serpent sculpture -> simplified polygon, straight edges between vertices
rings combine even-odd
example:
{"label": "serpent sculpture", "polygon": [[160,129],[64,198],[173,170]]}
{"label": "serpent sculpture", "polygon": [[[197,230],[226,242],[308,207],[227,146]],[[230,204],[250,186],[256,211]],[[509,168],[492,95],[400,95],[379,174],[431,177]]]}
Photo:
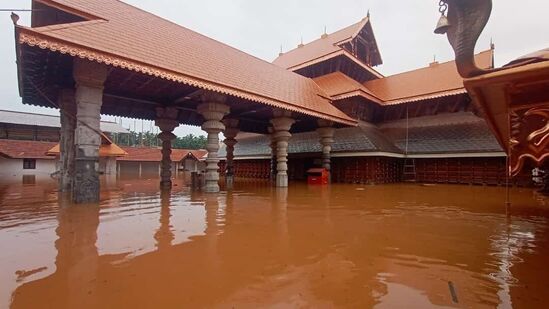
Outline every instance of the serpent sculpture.
{"label": "serpent sculpture", "polygon": [[[459,74],[464,78],[468,78],[477,76],[499,70],[497,69],[482,69],[477,66],[474,59],[474,49],[477,42],[490,17],[492,9],[492,0],[441,0],[439,4],[442,15],[435,33],[442,34],[447,34],[450,43],[454,51]],[[446,18],[446,10],[448,14]]]}

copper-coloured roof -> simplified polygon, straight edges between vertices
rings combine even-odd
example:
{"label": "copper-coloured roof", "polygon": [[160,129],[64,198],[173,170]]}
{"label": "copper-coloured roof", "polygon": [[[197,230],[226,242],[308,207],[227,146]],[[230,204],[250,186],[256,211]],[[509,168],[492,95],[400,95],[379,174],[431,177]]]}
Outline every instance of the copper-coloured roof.
{"label": "copper-coloured roof", "polygon": [[[370,18],[366,17],[359,22],[349,26],[331,34],[325,35],[318,39],[281,54],[272,62],[276,65],[286,69],[295,69],[303,65],[328,56],[345,53],[345,51],[340,45],[351,40],[356,37],[363,28],[370,24]],[[374,73],[380,77],[383,76],[372,69],[368,68]],[[348,53],[347,53],[350,57],[355,58]]]}
{"label": "copper-coloured roof", "polygon": [[[117,145],[105,134],[101,132],[101,144],[99,150],[99,157],[122,157],[128,154],[122,148]],[[47,155],[55,156],[60,155],[61,150],[60,149],[60,144],[56,144],[56,145],[47,151]]]}
{"label": "copper-coloured roof", "polygon": [[[367,82],[363,85],[370,90],[374,95],[382,100],[386,104],[397,104],[459,94],[466,93],[463,82],[457,71],[455,60],[443,63],[434,63],[427,67]],[[493,50],[488,50],[475,55],[476,64],[481,68],[488,68],[493,67]]]}
{"label": "copper-coloured roof", "polygon": [[334,100],[339,100],[356,96],[361,96],[374,102],[381,103],[381,100],[375,96],[375,94],[361,84],[341,72],[336,72],[312,79]]}
{"label": "copper-coloured roof", "polygon": [[[162,158],[161,149],[157,148],[143,147],[121,147],[127,154],[127,155],[118,159],[118,161],[150,162],[160,162]],[[198,160],[201,160],[208,151],[202,150],[172,149],[171,158],[172,162],[179,162],[188,157]]]}
{"label": "copper-coloured roof", "polygon": [[25,140],[16,140],[0,139],[0,156],[1,156],[13,159],[53,159],[55,158],[47,155],[48,150],[55,146],[58,143],[52,142],[31,141]]}
{"label": "copper-coloured roof", "polygon": [[18,37],[19,43],[59,52],[179,82],[189,85],[226,94],[308,115],[330,120],[349,125],[357,125],[355,121],[331,105],[325,94],[311,79],[303,77],[188,29],[127,4],[114,0],[81,1],[77,0],[40,0],[43,4],[66,8],[70,8],[72,12],[82,12],[81,16],[96,16],[100,18],[81,22],[32,28],[18,26]]}

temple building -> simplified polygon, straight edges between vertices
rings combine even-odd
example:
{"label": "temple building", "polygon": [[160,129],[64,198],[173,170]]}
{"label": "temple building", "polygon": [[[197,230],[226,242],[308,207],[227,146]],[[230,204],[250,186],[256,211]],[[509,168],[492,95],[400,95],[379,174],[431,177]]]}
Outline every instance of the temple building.
{"label": "temple building", "polygon": [[[334,105],[359,122],[357,127],[336,129],[333,138],[334,142],[331,149],[331,163],[332,180],[336,182],[359,183],[391,183],[405,180],[423,182],[502,185],[506,182],[505,161],[506,155],[478,110],[467,93],[454,61],[442,63],[434,62],[423,68],[386,77],[377,72],[373,67],[382,63],[369,18],[367,17],[358,23],[331,34],[324,34],[318,39],[282,54],[272,63],[314,80],[330,97]],[[268,178],[270,174],[271,151],[268,137],[263,135],[242,134],[237,137],[238,143],[235,147],[234,171],[237,176]],[[293,136],[289,143],[289,174],[291,179],[305,179],[307,169],[322,165],[321,155],[322,149],[316,133],[301,133]],[[476,63],[483,68],[493,68],[494,48],[489,49],[475,55]],[[527,185],[530,179],[525,175],[515,180],[516,184]]]}
{"label": "temple building", "polygon": [[[382,62],[369,15],[355,24],[331,34],[325,33],[317,40],[281,54],[272,64],[120,1],[34,0],[30,26],[18,25],[18,15],[13,14],[20,94],[24,104],[59,108],[61,117],[61,157],[65,182],[59,185],[71,193],[75,203],[97,202],[99,198],[98,162],[100,141],[100,114],[155,121],[161,132],[160,187],[171,189],[173,169],[171,143],[174,138],[173,130],[181,124],[201,126],[207,134],[207,149],[204,192],[219,192],[220,172],[230,184],[235,176],[271,178],[277,187],[287,187],[289,178],[301,179],[307,167],[317,165],[331,171],[333,181],[386,183],[405,180],[465,183],[500,184],[505,174],[503,152],[468,96],[454,63],[433,63],[423,69],[387,77],[373,69]],[[493,67],[493,49],[477,54],[477,61],[483,68]],[[219,132],[224,134],[226,148],[219,154]],[[226,159],[220,171],[220,158]]]}

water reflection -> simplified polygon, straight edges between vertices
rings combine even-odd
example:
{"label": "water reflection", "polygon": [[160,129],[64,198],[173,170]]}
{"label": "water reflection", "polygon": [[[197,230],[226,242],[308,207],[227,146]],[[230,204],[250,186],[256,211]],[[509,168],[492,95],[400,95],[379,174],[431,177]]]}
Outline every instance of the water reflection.
{"label": "water reflection", "polygon": [[[2,285],[0,308],[10,304],[14,308],[45,307],[59,308],[146,307],[335,307],[388,308],[467,307],[482,308],[541,307],[549,298],[540,279],[549,275],[545,264],[549,253],[549,212],[540,200],[527,190],[512,190],[513,206],[507,216],[504,205],[504,189],[455,186],[426,187],[409,185],[373,186],[335,185],[331,187],[311,187],[301,184],[282,190],[273,188],[267,183],[236,183],[232,190],[217,195],[191,191],[180,181],[171,192],[160,192],[155,179],[125,179],[105,187],[98,207],[74,207],[48,183],[36,183],[30,191],[27,184],[0,185],[0,245],[11,250],[0,253],[0,271],[7,284]],[[455,287],[457,303],[451,297],[449,282]]]}

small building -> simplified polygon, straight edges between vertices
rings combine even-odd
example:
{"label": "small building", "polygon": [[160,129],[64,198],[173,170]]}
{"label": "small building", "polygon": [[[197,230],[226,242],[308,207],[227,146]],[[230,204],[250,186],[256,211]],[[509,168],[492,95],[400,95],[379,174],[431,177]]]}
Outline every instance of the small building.
{"label": "small building", "polygon": [[[124,150],[110,140],[105,134],[101,134],[101,144],[99,150],[99,173],[109,175],[116,175],[118,170],[117,165],[117,159],[125,156],[128,154]],[[55,156],[59,164],[60,160],[59,161],[60,154],[60,144],[56,144],[52,149],[48,150],[47,154],[51,156]],[[56,171],[61,170],[58,165]]]}
{"label": "small building", "polygon": [[22,176],[24,182],[33,182],[42,179],[49,179],[51,174],[56,171],[56,165],[57,161],[54,156],[47,155],[48,151],[58,143],[52,142],[47,142],[14,140],[0,139],[0,177],[4,180],[20,180]]}
{"label": "small building", "polygon": [[[160,165],[162,158],[161,148],[137,147],[121,147],[128,154],[117,159],[118,170],[119,174],[129,176],[148,177],[158,177],[160,170]],[[205,167],[203,160],[208,151],[201,150],[172,149],[171,155],[172,165],[172,172],[175,176],[182,172],[197,172],[204,171]]]}

